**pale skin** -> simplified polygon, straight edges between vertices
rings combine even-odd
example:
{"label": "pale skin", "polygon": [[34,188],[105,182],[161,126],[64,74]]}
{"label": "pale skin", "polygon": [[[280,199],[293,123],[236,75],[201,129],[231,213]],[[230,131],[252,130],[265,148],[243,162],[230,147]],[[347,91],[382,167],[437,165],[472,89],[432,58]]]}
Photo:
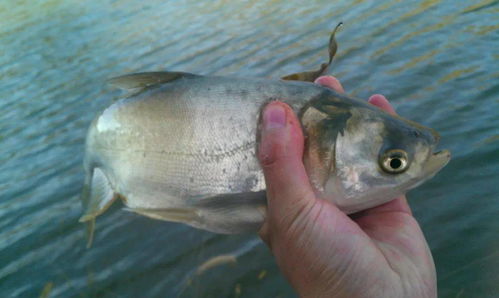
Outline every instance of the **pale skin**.
{"label": "pale skin", "polygon": [[[267,188],[268,207],[267,220],[260,231],[260,235],[270,248],[283,274],[301,297],[436,297],[437,293],[435,266],[429,248],[419,225],[413,216],[405,197],[397,198],[383,205],[349,216],[340,211],[335,205],[320,198],[311,186],[302,161],[304,139],[299,121],[289,106],[279,101],[274,101],[265,107],[262,118],[261,143],[259,149],[259,157],[265,176]],[[369,98],[370,103],[390,113],[396,114],[393,108],[383,95],[374,95]],[[337,79],[327,76],[318,78],[315,83],[343,92],[343,88]]]}

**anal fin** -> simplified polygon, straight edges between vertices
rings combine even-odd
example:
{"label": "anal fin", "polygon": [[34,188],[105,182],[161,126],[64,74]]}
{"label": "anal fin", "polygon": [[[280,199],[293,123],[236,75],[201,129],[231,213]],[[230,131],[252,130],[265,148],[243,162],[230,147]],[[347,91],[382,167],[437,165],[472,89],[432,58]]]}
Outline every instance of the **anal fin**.
{"label": "anal fin", "polygon": [[191,224],[198,222],[200,218],[198,213],[195,209],[181,208],[148,209],[146,208],[125,208],[125,210],[149,217],[154,219]]}

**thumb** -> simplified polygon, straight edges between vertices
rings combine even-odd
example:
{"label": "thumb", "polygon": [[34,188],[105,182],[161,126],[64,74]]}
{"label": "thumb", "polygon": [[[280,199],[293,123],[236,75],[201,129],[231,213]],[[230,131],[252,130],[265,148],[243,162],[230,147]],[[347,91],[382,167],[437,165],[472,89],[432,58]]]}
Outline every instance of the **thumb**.
{"label": "thumb", "polygon": [[275,100],[264,108],[261,119],[261,137],[259,146],[258,155],[264,174],[267,188],[268,208],[266,225],[270,224],[274,228],[286,228],[290,226],[299,213],[316,200],[302,161],[304,140],[300,123],[293,111],[288,105]]}

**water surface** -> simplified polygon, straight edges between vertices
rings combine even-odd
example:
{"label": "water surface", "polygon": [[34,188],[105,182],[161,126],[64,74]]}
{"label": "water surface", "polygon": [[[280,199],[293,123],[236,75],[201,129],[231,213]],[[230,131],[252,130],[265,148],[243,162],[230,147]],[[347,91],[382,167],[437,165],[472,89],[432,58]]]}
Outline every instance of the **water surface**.
{"label": "water surface", "polygon": [[[438,130],[442,136],[442,147],[453,151],[452,162],[432,180],[409,194],[409,200],[429,242],[438,271],[439,293],[442,297],[491,297],[499,294],[499,53],[498,1],[308,1],[260,1],[253,3],[230,1],[77,1],[9,1],[0,4],[0,297],[37,297],[45,287],[52,297],[90,296],[109,297],[290,297],[294,293],[280,274],[268,250],[255,235],[224,236],[197,230],[183,225],[156,221],[123,211],[119,203],[98,219],[93,249],[85,250],[84,229],[77,221],[82,212],[78,198],[83,179],[82,158],[86,130],[93,117],[121,94],[103,84],[106,78],[131,72],[159,70],[182,70],[201,74],[232,75],[246,77],[276,77],[298,71],[314,69],[325,60],[328,33],[340,20],[346,24],[337,36],[340,48],[331,72],[342,81],[347,92],[363,99],[374,93],[386,94],[400,114]],[[195,269],[209,258],[222,254],[234,255],[238,260],[199,274]]]}

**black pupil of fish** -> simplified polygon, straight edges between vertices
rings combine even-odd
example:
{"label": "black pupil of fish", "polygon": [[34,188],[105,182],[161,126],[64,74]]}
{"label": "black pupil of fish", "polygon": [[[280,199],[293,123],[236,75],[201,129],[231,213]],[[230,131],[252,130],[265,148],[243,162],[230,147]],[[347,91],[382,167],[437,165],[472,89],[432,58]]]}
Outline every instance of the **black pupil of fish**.
{"label": "black pupil of fish", "polygon": [[391,159],[390,163],[390,167],[393,169],[397,169],[401,167],[402,163],[400,159],[398,158],[395,158]]}

